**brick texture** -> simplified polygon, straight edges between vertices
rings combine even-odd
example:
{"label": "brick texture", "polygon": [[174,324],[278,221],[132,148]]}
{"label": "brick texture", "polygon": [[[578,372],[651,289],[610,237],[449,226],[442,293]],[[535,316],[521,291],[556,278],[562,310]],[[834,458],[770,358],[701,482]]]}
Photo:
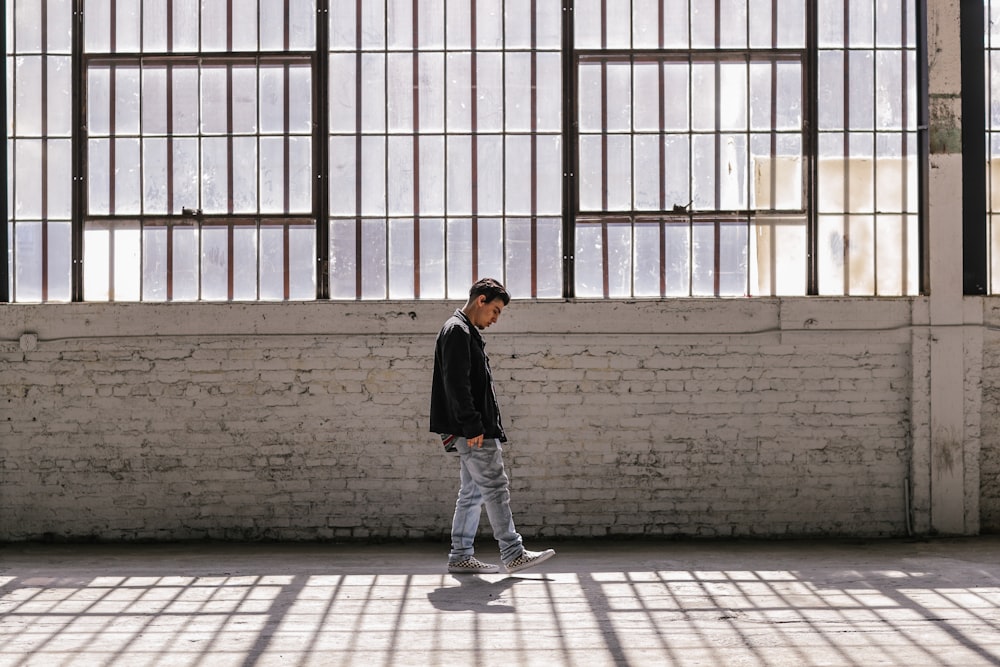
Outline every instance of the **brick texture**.
{"label": "brick texture", "polygon": [[[95,305],[10,307],[2,317],[0,351],[0,539],[342,539],[447,537],[458,472],[426,425],[434,335],[456,304],[422,303],[408,311],[391,304],[302,304],[176,307]],[[509,436],[508,460],[516,522],[525,536],[889,536],[906,534],[905,485],[910,474],[911,336],[897,321],[908,316],[910,306],[859,305],[847,299],[839,331],[825,328],[826,303],[761,301],[630,304],[514,304],[486,335]],[[997,525],[997,443],[983,440],[984,514]],[[1000,385],[1000,340],[988,341],[985,404],[995,405]],[[983,433],[998,432],[993,409]]]}

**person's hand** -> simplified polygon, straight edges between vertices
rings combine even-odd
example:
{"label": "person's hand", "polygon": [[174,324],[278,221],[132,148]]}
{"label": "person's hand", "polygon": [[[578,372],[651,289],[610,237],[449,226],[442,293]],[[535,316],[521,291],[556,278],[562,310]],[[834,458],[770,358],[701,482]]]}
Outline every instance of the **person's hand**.
{"label": "person's hand", "polygon": [[471,449],[472,447],[481,448],[482,446],[484,437],[482,433],[480,435],[467,439],[468,445]]}

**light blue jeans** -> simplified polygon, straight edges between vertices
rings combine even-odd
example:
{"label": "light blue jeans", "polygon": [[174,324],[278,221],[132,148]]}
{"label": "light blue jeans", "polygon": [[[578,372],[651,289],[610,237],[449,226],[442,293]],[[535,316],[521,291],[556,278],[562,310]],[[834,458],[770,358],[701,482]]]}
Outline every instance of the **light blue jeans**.
{"label": "light blue jeans", "polygon": [[506,563],[515,558],[523,551],[522,538],[516,531],[509,504],[509,481],[504,469],[501,442],[495,439],[484,439],[482,448],[470,448],[466,438],[457,438],[456,443],[460,465],[460,487],[453,520],[449,561],[456,562],[474,554],[474,542],[478,529],[483,505],[485,505],[494,536],[499,544],[501,560]]}

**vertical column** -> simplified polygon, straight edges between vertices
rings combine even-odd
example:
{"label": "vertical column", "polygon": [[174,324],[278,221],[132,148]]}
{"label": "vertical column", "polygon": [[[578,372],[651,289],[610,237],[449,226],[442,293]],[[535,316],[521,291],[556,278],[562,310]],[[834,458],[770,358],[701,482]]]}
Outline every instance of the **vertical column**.
{"label": "vertical column", "polygon": [[[916,528],[939,534],[971,534],[979,531],[978,503],[969,503],[969,498],[978,496],[978,411],[982,400],[977,398],[978,372],[967,378],[967,370],[981,361],[981,330],[967,325],[982,321],[982,306],[976,298],[966,307],[963,295],[963,267],[962,212],[969,203],[981,210],[985,203],[964,201],[955,195],[963,191],[963,144],[961,133],[964,110],[973,115],[970,124],[982,128],[983,107],[962,109],[963,69],[977,64],[962,61],[962,38],[974,39],[979,45],[978,70],[982,77],[982,2],[956,3],[928,3],[928,40],[926,53],[935,53],[934,67],[928,71],[930,168],[928,178],[928,274],[930,295],[927,314],[926,363],[927,409],[930,415],[926,430],[914,430],[913,473],[913,496],[918,508],[921,500],[926,502],[925,513],[916,515]],[[970,16],[978,13],[979,35],[967,34]],[[922,344],[914,347],[914,383],[923,381],[916,372],[922,362],[916,358]],[[915,417],[922,404],[915,401],[913,408]],[[981,144],[985,137],[980,133],[977,139]]]}

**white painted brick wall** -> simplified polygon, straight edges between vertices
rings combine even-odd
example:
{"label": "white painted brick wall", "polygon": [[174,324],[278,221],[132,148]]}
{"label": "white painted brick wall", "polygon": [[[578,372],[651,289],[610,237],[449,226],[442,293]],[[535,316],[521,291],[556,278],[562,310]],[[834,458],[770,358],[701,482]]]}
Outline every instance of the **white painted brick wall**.
{"label": "white painted brick wall", "polygon": [[[70,538],[133,539],[220,539],[446,538],[457,484],[457,469],[426,428],[433,336],[456,304],[329,304],[4,306],[0,316],[0,539]],[[526,536],[721,536],[902,535],[907,528],[903,489],[911,469],[911,300],[801,299],[614,303],[514,303],[486,334],[510,441],[507,455],[517,525]],[[1000,341],[987,337],[983,374],[988,393],[1000,386]],[[984,416],[983,476],[997,469],[996,416]],[[18,341],[25,331],[38,334],[37,346],[29,351]],[[998,514],[995,483],[992,502],[983,498],[984,514]]]}
{"label": "white painted brick wall", "polygon": [[986,317],[982,359],[982,396],[981,445],[979,462],[980,474],[980,503],[981,531],[995,533],[1000,532],[1000,304],[991,303],[986,309]]}

